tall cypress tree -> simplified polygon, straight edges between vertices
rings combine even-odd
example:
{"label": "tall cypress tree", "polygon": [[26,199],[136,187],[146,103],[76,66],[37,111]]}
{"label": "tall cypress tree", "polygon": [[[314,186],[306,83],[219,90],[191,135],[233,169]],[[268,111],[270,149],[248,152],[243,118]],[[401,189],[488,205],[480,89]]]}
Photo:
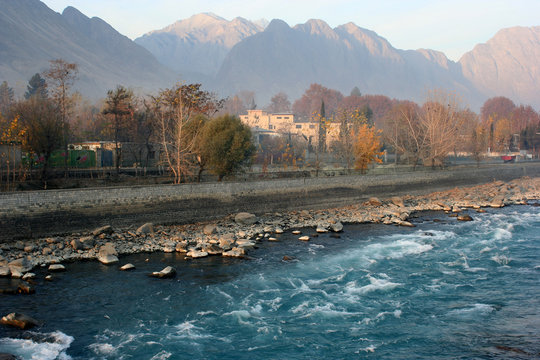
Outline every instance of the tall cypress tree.
{"label": "tall cypress tree", "polygon": [[0,114],[1,114],[5,115],[9,110],[14,101],[14,92],[12,88],[10,87],[6,81],[3,81],[1,85],[0,86]]}
{"label": "tall cypress tree", "polygon": [[321,107],[319,120],[319,124],[318,145],[318,149],[319,153],[322,153],[326,151],[326,123],[325,104],[323,99],[321,102]]}
{"label": "tall cypress tree", "polygon": [[38,96],[39,98],[44,99],[48,97],[48,93],[46,81],[41,77],[39,73],[35,73],[29,81],[27,86],[27,90],[24,95],[25,99],[29,99],[34,96]]}

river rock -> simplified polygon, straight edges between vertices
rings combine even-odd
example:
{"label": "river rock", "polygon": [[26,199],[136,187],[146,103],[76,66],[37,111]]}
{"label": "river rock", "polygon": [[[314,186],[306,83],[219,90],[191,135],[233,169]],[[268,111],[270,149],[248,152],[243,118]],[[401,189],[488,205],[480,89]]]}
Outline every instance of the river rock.
{"label": "river rock", "polygon": [[242,212],[235,215],[235,221],[237,224],[244,225],[251,225],[255,224],[258,220],[256,216],[256,215],[250,213]]}
{"label": "river rock", "polygon": [[109,265],[114,264],[119,262],[119,260],[117,256],[110,254],[98,254],[97,260],[101,262],[101,263],[105,265]]}
{"label": "river rock", "polygon": [[207,244],[201,248],[201,251],[208,253],[208,255],[218,255],[222,253],[223,251],[222,247],[221,249],[217,244]]}
{"label": "river rock", "polygon": [[240,247],[235,247],[230,250],[222,253],[222,256],[227,257],[240,257],[238,258],[244,257],[246,253],[244,248]]}
{"label": "river rock", "polygon": [[88,250],[94,247],[95,245],[95,240],[93,236],[87,236],[79,239],[73,239],[70,244],[74,250]]}
{"label": "river rock", "polygon": [[118,253],[115,247],[114,243],[109,242],[100,247],[99,254],[100,255],[112,255],[117,256],[118,254]]}
{"label": "river rock", "polygon": [[158,272],[153,272],[149,275],[152,277],[161,278],[172,278],[176,276],[176,271],[173,267],[169,266],[165,267],[165,268]]}
{"label": "river rock", "polygon": [[126,264],[120,267],[120,270],[123,271],[127,271],[134,270],[135,268],[135,266],[133,264],[129,263],[127,264]]}
{"label": "river rock", "polygon": [[391,203],[399,207],[405,207],[403,199],[400,197],[395,196],[390,199]]}
{"label": "river rock", "polygon": [[17,272],[24,273],[30,271],[33,267],[32,263],[26,258],[20,258],[10,262],[8,266],[13,274],[14,270],[19,271]]}
{"label": "river rock", "polygon": [[0,323],[10,326],[17,327],[24,330],[31,328],[35,326],[39,325],[38,321],[31,317],[23,314],[17,313],[11,313],[1,318]]}
{"label": "river rock", "polygon": [[50,255],[52,253],[52,249],[49,247],[44,247],[42,250],[42,255]]}
{"label": "river rock", "polygon": [[154,234],[154,230],[153,223],[145,223],[136,230],[136,233],[140,235],[153,234]]}
{"label": "river rock", "polygon": [[92,233],[94,236],[98,236],[102,234],[111,234],[115,231],[113,229],[110,225],[106,225],[106,226],[101,227],[94,230]]}
{"label": "river rock", "polygon": [[292,234],[297,235],[301,234],[301,231],[299,230],[294,230],[293,229]]}
{"label": "river rock", "polygon": [[276,242],[279,240],[277,238],[273,237],[268,237],[268,241]]}
{"label": "river rock", "polygon": [[192,258],[201,258],[206,257],[209,255],[208,252],[200,251],[201,250],[192,249],[186,253],[186,255]]}
{"label": "river rock", "polygon": [[29,273],[24,274],[22,278],[22,280],[26,281],[29,280],[34,279],[36,276],[36,274],[34,273],[29,272]]}
{"label": "river rock", "polygon": [[24,246],[24,251],[28,253],[30,253],[34,251],[36,247],[34,246],[36,245],[31,244]]}
{"label": "river rock", "polygon": [[19,279],[23,277],[24,273],[22,272],[17,268],[10,268],[11,276],[12,278]]}
{"label": "river rock", "polygon": [[330,225],[330,229],[334,232],[339,232],[343,231],[343,224],[339,221],[335,223]]}
{"label": "river rock", "polygon": [[66,269],[64,265],[60,264],[51,264],[48,269],[48,271],[53,272],[57,272],[66,271]]}
{"label": "river rock", "polygon": [[322,224],[318,224],[316,230],[317,233],[324,233],[328,232],[328,229],[326,225]]}
{"label": "river rock", "polygon": [[0,277],[7,277],[11,276],[11,272],[9,267],[7,266],[2,266],[4,267],[0,267]]}
{"label": "river rock", "polygon": [[410,227],[415,227],[415,225],[407,221],[399,221],[398,224],[399,226]]}
{"label": "river rock", "polygon": [[298,240],[305,241],[309,241],[310,239],[310,237],[308,236],[303,236],[298,238],[300,239]]}
{"label": "river rock", "polygon": [[375,206],[381,206],[382,204],[382,202],[376,197],[371,197],[367,202],[368,205]]}
{"label": "river rock", "polygon": [[276,227],[274,231],[276,235],[277,234],[283,234],[284,232],[284,230],[280,227]]}
{"label": "river rock", "polygon": [[256,243],[253,241],[246,239],[238,239],[236,242],[237,247],[245,249],[248,248],[252,248],[256,246]]}
{"label": "river rock", "polygon": [[175,247],[176,252],[186,253],[187,251],[187,242],[178,242]]}
{"label": "river rock", "polygon": [[206,224],[203,229],[203,233],[208,236],[211,235],[215,234],[217,231],[217,226],[214,224]]}
{"label": "river rock", "polygon": [[464,215],[459,215],[457,218],[458,221],[473,221],[472,217],[471,216],[467,214],[462,214]]}

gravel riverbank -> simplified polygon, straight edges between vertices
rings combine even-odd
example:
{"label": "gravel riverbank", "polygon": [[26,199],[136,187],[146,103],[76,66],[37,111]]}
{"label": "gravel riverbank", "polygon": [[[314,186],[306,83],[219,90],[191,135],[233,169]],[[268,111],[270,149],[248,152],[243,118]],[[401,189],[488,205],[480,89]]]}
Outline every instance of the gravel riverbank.
{"label": "gravel riverbank", "polygon": [[[88,233],[75,233],[60,237],[51,237],[0,245],[0,277],[22,279],[1,292],[32,292],[31,282],[34,275],[31,270],[37,267],[48,268],[49,273],[66,270],[64,264],[74,261],[95,259],[105,264],[118,264],[122,255],[145,252],[182,252],[189,258],[197,258],[209,256],[220,256],[243,257],[248,256],[249,250],[262,241],[279,241],[279,235],[289,231],[298,236],[299,241],[307,241],[318,232],[341,232],[345,223],[377,223],[400,226],[415,226],[406,220],[416,211],[443,211],[460,221],[471,221],[476,211],[481,212],[486,207],[498,208],[509,205],[525,204],[529,201],[540,199],[540,178],[525,177],[507,182],[498,181],[476,186],[459,188],[422,195],[384,198],[372,198],[363,203],[350,206],[323,210],[307,210],[256,215],[248,213],[233,214],[217,221],[175,226],[155,226],[151,223],[134,225],[130,228],[122,229],[105,226]],[[165,277],[172,274],[163,274],[155,273],[156,277]],[[121,270],[129,270],[129,265]]]}

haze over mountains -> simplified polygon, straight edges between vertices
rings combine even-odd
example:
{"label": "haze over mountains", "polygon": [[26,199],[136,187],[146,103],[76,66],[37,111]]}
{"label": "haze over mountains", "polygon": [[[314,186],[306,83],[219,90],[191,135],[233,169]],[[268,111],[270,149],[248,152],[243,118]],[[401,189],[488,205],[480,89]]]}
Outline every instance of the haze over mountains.
{"label": "haze over mountains", "polygon": [[147,34],[133,41],[121,35],[99,18],[89,18],[70,6],[60,16],[37,0],[0,0],[0,81],[6,80],[20,90],[34,73],[44,70],[51,59],[60,58],[79,64],[81,74],[77,83],[84,96],[93,98],[105,96],[107,90],[119,84],[138,88],[143,92],[171,86],[180,79],[192,82],[203,82],[205,89],[217,91],[221,96],[229,96],[244,90],[256,92],[258,104],[264,106],[273,95],[280,91],[287,93],[292,101],[297,98],[314,82],[348,94],[355,85],[365,94],[377,94],[423,102],[427,91],[435,89],[454,91],[476,110],[488,97],[501,95],[540,108],[540,31],[540,27],[518,27],[501,30],[485,44],[479,44],[457,62],[449,60],[443,53],[427,49],[411,50],[396,49],[380,35],[351,23],[332,28],[322,20],[313,20],[292,27],[280,20],[274,20],[268,25],[239,18],[229,21],[212,14],[199,14]]}

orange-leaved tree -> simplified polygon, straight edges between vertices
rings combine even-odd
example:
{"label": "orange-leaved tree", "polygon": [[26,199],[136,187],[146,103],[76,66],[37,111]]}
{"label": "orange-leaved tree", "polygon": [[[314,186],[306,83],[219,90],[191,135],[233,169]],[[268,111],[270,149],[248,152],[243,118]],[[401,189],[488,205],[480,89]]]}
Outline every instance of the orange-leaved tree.
{"label": "orange-leaved tree", "polygon": [[381,146],[380,139],[380,130],[376,130],[375,128],[366,124],[362,124],[357,127],[356,141],[354,145],[355,163],[355,168],[360,170],[363,174],[368,168],[369,164],[374,163],[382,163],[381,157],[383,153],[380,150]]}

